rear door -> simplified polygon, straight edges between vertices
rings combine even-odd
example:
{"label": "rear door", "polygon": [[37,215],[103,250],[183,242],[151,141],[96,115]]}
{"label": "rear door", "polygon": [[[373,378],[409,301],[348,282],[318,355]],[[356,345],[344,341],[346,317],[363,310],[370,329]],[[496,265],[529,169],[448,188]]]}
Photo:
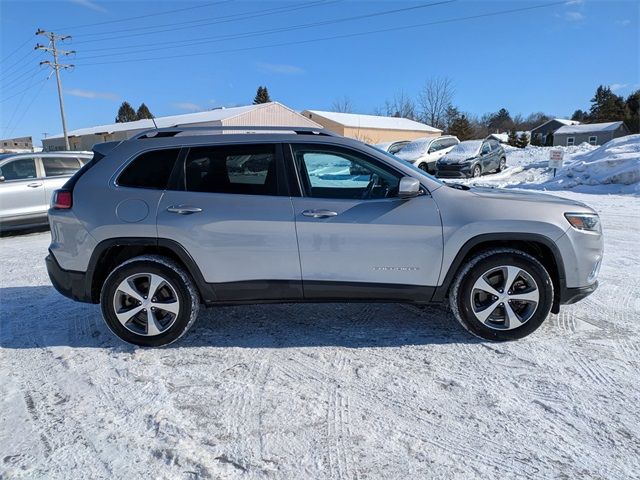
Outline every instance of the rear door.
{"label": "rear door", "polygon": [[303,196],[293,197],[305,299],[373,298],[380,299],[430,300],[431,287],[437,284],[442,252],[442,225],[436,205],[430,195],[426,194],[408,200],[397,198],[398,185],[402,174],[376,159],[350,148],[321,144],[301,144],[291,145],[292,162],[300,179]]}
{"label": "rear door", "polygon": [[158,236],[176,241],[186,249],[200,269],[205,281],[212,284],[218,301],[301,299],[302,295],[300,266],[292,205],[288,193],[282,158],[281,144],[264,143],[260,144],[199,146],[189,148],[178,163],[173,185],[165,193],[159,203],[157,217]]}
{"label": "rear door", "polygon": [[7,221],[34,218],[45,216],[48,208],[43,182],[38,173],[39,165],[36,157],[21,157],[14,159],[9,159],[0,164],[0,220]]}

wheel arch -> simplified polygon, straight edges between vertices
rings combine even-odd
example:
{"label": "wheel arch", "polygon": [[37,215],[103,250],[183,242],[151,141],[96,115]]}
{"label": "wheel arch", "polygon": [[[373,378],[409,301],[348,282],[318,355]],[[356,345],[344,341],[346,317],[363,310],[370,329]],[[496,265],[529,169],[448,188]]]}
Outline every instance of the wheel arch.
{"label": "wheel arch", "polygon": [[152,254],[159,255],[172,259],[183,267],[191,276],[204,303],[210,303],[215,301],[215,295],[212,289],[205,281],[199,268],[191,256],[181,244],[172,240],[140,237],[126,237],[105,240],[99,243],[92,253],[87,270],[87,295],[93,303],[99,303],[101,290],[105,280],[111,271],[119,265],[132,258],[142,255]]}
{"label": "wheel arch", "polygon": [[538,234],[520,233],[495,233],[479,235],[467,241],[458,252],[448,269],[441,284],[435,291],[432,301],[442,301],[448,296],[450,288],[456,275],[470,258],[482,252],[501,247],[521,250],[533,256],[540,261],[547,270],[552,279],[554,288],[554,298],[552,308],[552,313],[558,313],[560,304],[561,292],[566,288],[564,267],[561,254],[556,244],[546,236]]}

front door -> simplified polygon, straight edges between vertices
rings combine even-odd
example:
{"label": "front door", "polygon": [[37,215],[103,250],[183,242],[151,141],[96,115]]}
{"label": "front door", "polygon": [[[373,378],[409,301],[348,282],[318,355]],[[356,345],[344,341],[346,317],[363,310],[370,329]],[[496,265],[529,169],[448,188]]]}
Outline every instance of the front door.
{"label": "front door", "polygon": [[7,161],[0,165],[0,220],[9,221],[21,219],[28,223],[29,219],[45,216],[48,208],[48,203],[45,193],[43,181],[39,177],[35,158],[26,157]]}
{"label": "front door", "polygon": [[212,285],[218,301],[266,300],[275,299],[300,299],[302,295],[300,266],[292,205],[287,192],[281,153],[283,148],[278,144],[245,144],[239,145],[191,147],[179,164],[179,172],[175,185],[164,193],[159,204],[157,217],[158,237],[175,240],[186,249],[200,269],[205,281]]}
{"label": "front door", "polygon": [[434,201],[428,193],[411,199],[401,199],[397,195],[401,174],[378,160],[360,152],[348,148],[323,144],[297,144],[291,146],[293,160],[302,184],[303,196],[293,198],[305,298],[336,299],[347,297],[386,300],[429,300],[432,289],[437,283],[442,257],[442,229],[440,217]]}

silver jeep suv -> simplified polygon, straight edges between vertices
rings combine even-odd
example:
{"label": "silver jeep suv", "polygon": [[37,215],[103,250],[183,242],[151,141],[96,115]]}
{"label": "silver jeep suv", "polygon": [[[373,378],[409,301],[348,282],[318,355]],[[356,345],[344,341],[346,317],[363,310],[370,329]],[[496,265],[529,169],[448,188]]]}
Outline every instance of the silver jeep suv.
{"label": "silver jeep suv", "polygon": [[595,290],[604,247],[598,215],[584,204],[546,195],[444,184],[409,164],[355,140],[336,136],[326,131],[296,128],[216,127],[159,129],[139,134],[131,140],[95,145],[94,158],[54,194],[49,215],[52,239],[46,264],[55,289],[74,300],[100,304],[108,327],[124,341],[146,346],[166,345],[180,338],[195,321],[200,305],[276,302],[449,302],[458,321],[473,334],[489,340],[513,340],[533,332],[558,305],[576,302]]}

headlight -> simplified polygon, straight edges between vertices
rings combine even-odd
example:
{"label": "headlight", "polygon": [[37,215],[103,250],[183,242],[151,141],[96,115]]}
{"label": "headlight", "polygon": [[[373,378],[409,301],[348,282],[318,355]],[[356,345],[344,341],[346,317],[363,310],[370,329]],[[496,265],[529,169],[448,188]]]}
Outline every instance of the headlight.
{"label": "headlight", "polygon": [[596,232],[601,232],[601,228],[599,218],[597,214],[585,213],[565,213],[565,217],[571,225],[573,227],[578,230]]}

